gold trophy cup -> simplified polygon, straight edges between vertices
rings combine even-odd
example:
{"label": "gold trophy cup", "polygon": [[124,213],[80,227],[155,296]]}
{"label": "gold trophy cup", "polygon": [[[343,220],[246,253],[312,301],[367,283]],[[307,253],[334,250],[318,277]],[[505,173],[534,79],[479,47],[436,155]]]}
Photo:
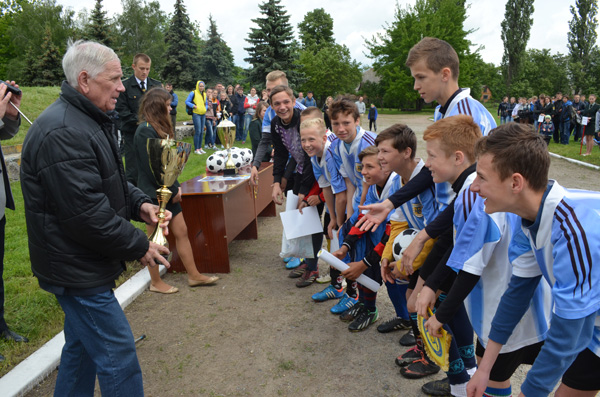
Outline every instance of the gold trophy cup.
{"label": "gold trophy cup", "polygon": [[234,143],[236,135],[236,128],[235,124],[228,119],[224,119],[217,125],[217,133],[219,138],[221,142],[227,150],[227,159],[225,165],[224,175],[234,175],[238,172],[232,159],[231,149]]}
{"label": "gold trophy cup", "polygon": [[[172,194],[169,187],[174,184],[184,167],[189,157],[191,150],[191,144],[168,139],[153,138],[147,140],[147,149],[150,167],[156,181],[160,188],[156,190],[159,204],[158,223],[156,228],[149,238],[150,241],[168,248],[169,244],[159,225],[163,223],[165,218],[165,207]],[[170,261],[171,253],[165,258]]]}

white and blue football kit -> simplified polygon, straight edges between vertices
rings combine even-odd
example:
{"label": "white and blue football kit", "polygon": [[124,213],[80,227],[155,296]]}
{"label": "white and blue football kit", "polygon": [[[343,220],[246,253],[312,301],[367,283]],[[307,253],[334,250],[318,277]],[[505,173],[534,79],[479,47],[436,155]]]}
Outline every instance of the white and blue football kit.
{"label": "white and blue football kit", "polygon": [[[436,202],[435,195],[435,190],[433,185],[432,185],[415,197],[396,208],[389,218],[390,221],[401,222],[407,222],[409,227],[417,230],[421,230],[439,214],[439,207]],[[414,177],[421,171],[424,166],[424,160],[420,159],[412,173],[410,179]],[[401,188],[404,185],[399,177],[398,180]]]}
{"label": "white and blue football kit", "polygon": [[332,142],[329,149],[333,159],[342,176],[347,179],[355,186],[355,190],[353,198],[347,198],[353,200],[353,205],[354,213],[358,213],[358,207],[362,193],[362,186],[363,178],[361,173],[362,165],[358,157],[359,153],[367,147],[374,145],[376,136],[373,132],[366,131],[361,127],[357,127],[357,135],[349,147],[341,140],[337,139]]}
{"label": "white and blue football kit", "polygon": [[511,256],[532,248],[537,260],[536,264],[527,263],[515,264],[510,287],[503,297],[490,333],[490,339],[502,344],[511,327],[517,322],[525,304],[529,303],[529,294],[541,276],[551,285],[554,304],[551,326],[544,345],[521,388],[526,395],[549,394],[562,375],[575,359],[578,353],[587,348],[600,358],[600,320],[598,316],[600,307],[600,267],[592,265],[600,263],[600,247],[598,243],[600,236],[600,192],[565,189],[556,182],[551,180],[543,197],[535,222],[522,220],[522,228],[527,239],[513,239],[510,248]]}
{"label": "white and blue football kit", "polygon": [[[484,208],[484,201],[478,194],[471,192],[467,187],[455,200],[454,228],[455,246],[446,264],[456,271],[462,271],[481,277],[464,302],[470,321],[483,347],[487,346],[491,324],[503,294],[508,287],[512,273],[511,261],[515,266],[536,265],[535,256],[531,250],[523,252],[510,260],[508,248],[512,237],[516,234],[522,234],[520,219],[517,215],[506,213],[486,214]],[[549,284],[542,280],[535,291],[531,305],[500,351],[501,354],[508,353],[544,340],[548,330],[552,304]]]}

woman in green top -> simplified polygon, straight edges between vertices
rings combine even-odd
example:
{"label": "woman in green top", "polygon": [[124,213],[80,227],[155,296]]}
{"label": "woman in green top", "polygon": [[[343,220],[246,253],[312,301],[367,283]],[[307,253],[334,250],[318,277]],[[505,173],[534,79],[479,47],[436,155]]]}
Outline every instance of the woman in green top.
{"label": "woman in green top", "polygon": [[[146,145],[149,138],[173,138],[173,131],[170,116],[171,95],[163,88],[156,87],[145,93],[140,104],[138,119],[140,123],[135,133],[134,140],[135,155],[138,168],[138,187],[143,191],[157,204],[156,191],[159,187],[150,168]],[[178,181],[168,188],[172,191],[172,195],[166,207],[173,214],[168,228],[175,238],[178,253],[188,274],[188,286],[195,286],[213,284],[217,281],[219,277],[210,277],[200,274],[195,265],[191,245],[188,238],[187,227],[182,214],[181,202],[181,192]],[[150,291],[168,294],[178,292],[178,288],[172,286],[164,282],[160,277],[158,266],[148,268],[151,278]],[[154,230],[155,226],[146,225],[149,236]]]}

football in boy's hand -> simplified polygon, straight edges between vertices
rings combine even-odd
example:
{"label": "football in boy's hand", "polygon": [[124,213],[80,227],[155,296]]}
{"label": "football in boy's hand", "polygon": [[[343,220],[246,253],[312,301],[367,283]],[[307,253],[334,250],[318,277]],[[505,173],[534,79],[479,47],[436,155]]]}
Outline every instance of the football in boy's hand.
{"label": "football in boy's hand", "polygon": [[409,228],[400,233],[394,240],[393,247],[393,254],[395,261],[399,261],[402,257],[402,253],[410,244],[418,233],[418,230],[413,229]]}

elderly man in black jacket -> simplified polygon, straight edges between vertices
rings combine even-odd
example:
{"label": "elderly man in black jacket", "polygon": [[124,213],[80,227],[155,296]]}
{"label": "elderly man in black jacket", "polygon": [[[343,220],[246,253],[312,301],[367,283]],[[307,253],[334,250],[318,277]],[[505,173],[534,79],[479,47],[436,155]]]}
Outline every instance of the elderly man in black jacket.
{"label": "elderly man in black jacket", "polygon": [[126,318],[113,292],[115,280],[125,268],[123,261],[139,259],[143,265],[154,266],[156,260],[168,267],[168,262],[160,255],[169,251],[165,248],[149,242],[144,232],[131,224],[130,219],[152,223],[157,223],[156,208],[147,195],[126,181],[117,146],[115,123],[106,113],[113,111],[119,94],[124,91],[120,62],[113,50],[98,43],[78,41],[70,45],[63,59],[63,67],[67,81],[62,84],[60,97],[38,117],[26,135],[22,156],[21,179],[29,241],[32,270],[42,288],[54,294],[65,313],[65,340],[54,395],[93,395],[96,374],[103,395],[143,396],[142,374],[137,358],[133,336]]}

